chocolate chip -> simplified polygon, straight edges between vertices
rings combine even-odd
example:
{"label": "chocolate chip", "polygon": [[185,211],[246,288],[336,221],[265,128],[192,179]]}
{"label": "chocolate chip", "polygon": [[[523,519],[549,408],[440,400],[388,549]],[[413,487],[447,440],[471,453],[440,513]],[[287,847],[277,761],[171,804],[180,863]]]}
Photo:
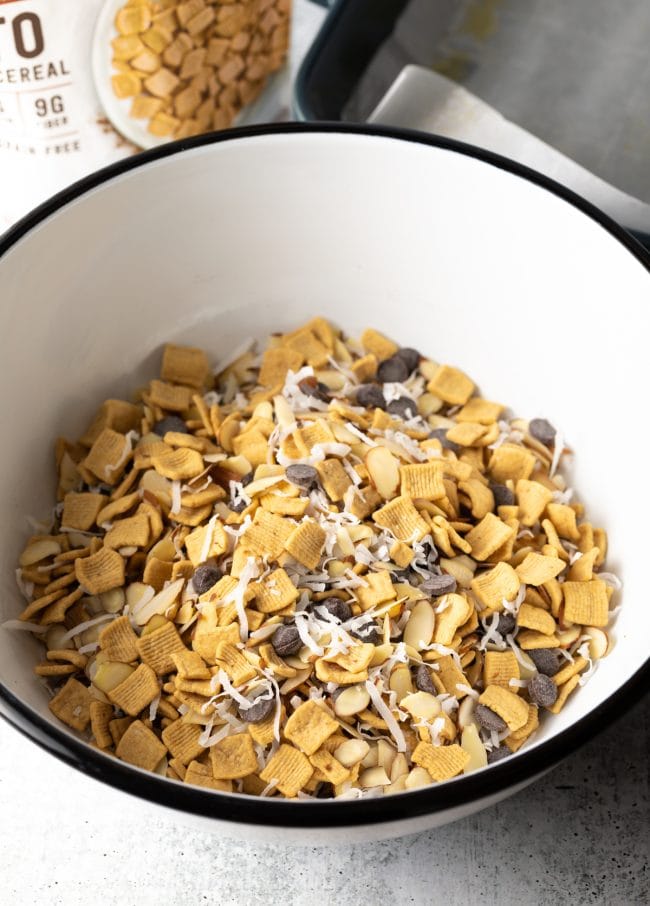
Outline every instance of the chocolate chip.
{"label": "chocolate chip", "polygon": [[557,687],[551,678],[541,673],[536,673],[530,680],[528,686],[528,694],[531,702],[540,706],[549,707],[553,705],[557,699],[558,695],[558,691]]}
{"label": "chocolate chip", "polygon": [[299,382],[298,385],[299,389],[306,395],[317,399],[324,402],[330,402],[329,388],[325,384],[312,377],[307,377]]}
{"label": "chocolate chip", "polygon": [[217,583],[221,577],[221,571],[216,567],[209,565],[202,565],[197,568],[193,574],[192,579],[192,584],[197,594],[201,595],[205,593]]}
{"label": "chocolate chip", "polygon": [[556,429],[546,419],[536,418],[529,422],[529,434],[546,446],[550,447],[554,445],[556,434]]}
{"label": "chocolate chip", "polygon": [[456,577],[446,574],[434,575],[426,579],[421,585],[419,590],[432,597],[439,596],[455,592],[457,585]]}
{"label": "chocolate chip", "polygon": [[327,799],[334,798],[334,787],[330,782],[322,781],[317,785],[315,792],[315,797],[318,799]]}
{"label": "chocolate chip", "polygon": [[399,397],[388,404],[387,409],[388,413],[395,415],[406,421],[414,417],[418,414],[416,403],[411,399],[407,397]]}
{"label": "chocolate chip", "polygon": [[271,643],[277,655],[283,657],[289,656],[297,653],[303,645],[299,632],[295,624],[282,624],[276,629],[271,638]]}
{"label": "chocolate chip", "polygon": [[286,469],[286,476],[289,481],[300,488],[310,490],[318,485],[318,471],[312,466],[304,464],[291,464]]}
{"label": "chocolate chip", "polygon": [[342,599],[334,597],[331,597],[318,602],[314,602],[314,608],[323,608],[328,613],[343,622],[349,619],[352,614],[350,604]]}
{"label": "chocolate chip", "polygon": [[370,620],[369,621],[356,628],[349,631],[349,634],[354,637],[365,643],[376,644],[382,636],[380,629],[374,621]]}
{"label": "chocolate chip", "polygon": [[275,698],[259,698],[255,701],[251,707],[245,709],[240,705],[238,711],[240,718],[246,722],[255,724],[263,722],[274,713],[276,706]]}
{"label": "chocolate chip", "polygon": [[494,764],[508,757],[512,754],[511,750],[506,746],[500,746],[487,753],[487,760],[488,764]]}
{"label": "chocolate chip", "polygon": [[439,552],[433,543],[427,541],[422,544],[423,551],[427,564],[431,566],[437,564],[439,560]]}
{"label": "chocolate chip", "polygon": [[404,360],[396,354],[380,363],[377,370],[377,380],[381,383],[401,383],[409,377],[410,369]]}
{"label": "chocolate chip", "polygon": [[553,676],[558,672],[563,661],[563,656],[559,653],[559,649],[548,648],[538,649],[529,650],[528,654],[533,661],[539,673],[549,677]]}
{"label": "chocolate chip", "polygon": [[417,667],[415,674],[415,684],[418,690],[434,695],[438,695],[437,690],[432,680],[430,669],[423,664]]}
{"label": "chocolate chip", "polygon": [[496,629],[503,636],[512,633],[516,625],[516,619],[511,613],[502,613],[499,617]]}
{"label": "chocolate chip", "polygon": [[249,505],[241,498],[236,501],[231,500],[228,505],[231,510],[236,513],[241,513]]}
{"label": "chocolate chip", "polygon": [[153,429],[154,433],[162,437],[168,432],[182,433],[186,434],[190,433],[183,419],[178,416],[171,415],[164,418],[154,424]]}
{"label": "chocolate chip", "polygon": [[418,351],[412,348],[404,347],[399,349],[395,356],[403,360],[408,368],[409,370],[409,374],[415,370],[418,367],[421,357]]}
{"label": "chocolate chip", "polygon": [[358,405],[368,408],[378,408],[382,410],[386,408],[386,402],[383,394],[380,388],[375,384],[361,384],[357,390],[356,395],[356,401]]}
{"label": "chocolate chip", "polygon": [[494,503],[495,509],[502,505],[511,506],[515,504],[515,495],[507,486],[500,484],[489,484],[494,497]]}
{"label": "chocolate chip", "polygon": [[480,726],[490,731],[502,732],[507,729],[507,724],[499,715],[487,707],[481,704],[477,704],[474,713],[475,719]]}
{"label": "chocolate chip", "polygon": [[439,428],[431,431],[428,437],[438,439],[444,449],[448,449],[457,454],[461,452],[461,446],[447,439],[447,429],[443,428]]}

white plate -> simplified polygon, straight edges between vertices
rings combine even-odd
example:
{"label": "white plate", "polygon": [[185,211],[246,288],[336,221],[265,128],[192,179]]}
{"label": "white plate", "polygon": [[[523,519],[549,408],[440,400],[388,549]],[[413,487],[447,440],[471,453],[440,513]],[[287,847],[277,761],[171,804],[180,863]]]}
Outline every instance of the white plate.
{"label": "white plate", "polygon": [[[105,114],[112,124],[122,135],[139,148],[148,149],[165,144],[172,140],[170,136],[160,137],[151,134],[148,130],[148,119],[133,119],[129,113],[134,98],[118,99],[112,90],[111,77],[116,73],[112,66],[112,52],[111,41],[119,35],[114,24],[116,14],[124,5],[125,0],[106,0],[99,13],[93,37],[91,56],[91,64],[95,87]],[[262,94],[235,117],[232,126],[241,126],[255,123],[276,121],[284,116],[288,106],[287,101],[290,95],[290,66],[270,77]],[[296,30],[294,24],[292,37],[293,47]],[[299,13],[297,9],[294,13],[294,23]]]}

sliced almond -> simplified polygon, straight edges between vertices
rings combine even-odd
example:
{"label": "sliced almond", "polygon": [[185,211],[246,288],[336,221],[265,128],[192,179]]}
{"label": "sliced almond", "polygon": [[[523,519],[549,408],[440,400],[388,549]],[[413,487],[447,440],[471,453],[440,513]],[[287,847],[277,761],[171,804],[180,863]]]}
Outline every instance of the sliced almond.
{"label": "sliced almond", "polygon": [[430,644],[433,637],[435,622],[435,614],[432,606],[428,600],[423,599],[417,602],[412,609],[410,616],[403,633],[403,640],[406,645],[411,647],[417,651],[420,651]]}
{"label": "sliced almond", "polygon": [[487,766],[487,754],[484,746],[480,738],[478,730],[474,723],[470,723],[463,729],[461,737],[461,748],[471,757],[463,769],[463,773],[469,773],[474,770]]}
{"label": "sliced almond", "polygon": [[338,747],[333,753],[336,759],[345,767],[350,768],[359,763],[367,756],[370,750],[370,746],[365,740],[357,739],[349,739]]}
{"label": "sliced almond", "polygon": [[377,446],[370,449],[365,457],[365,464],[372,482],[376,489],[383,499],[389,500],[397,495],[400,482],[399,460],[384,446]]}
{"label": "sliced almond", "polygon": [[130,665],[117,662],[100,663],[94,673],[92,680],[93,684],[102,692],[107,693],[116,687],[126,679],[134,672],[135,668]]}
{"label": "sliced almond", "polygon": [[409,790],[428,785],[432,783],[432,779],[427,770],[424,768],[417,766],[412,769],[406,778],[405,783],[405,788]]}
{"label": "sliced almond", "polygon": [[413,693],[413,685],[410,671],[407,665],[403,664],[398,664],[393,669],[390,675],[389,682],[389,688],[397,693],[397,699],[400,703],[404,697]]}
{"label": "sliced almond", "polygon": [[610,640],[606,633],[601,629],[594,627],[585,627],[582,634],[589,636],[589,654],[592,659],[599,659],[605,657],[609,651],[610,645]]}
{"label": "sliced almond", "polygon": [[415,718],[430,721],[439,716],[442,710],[440,703],[436,697],[428,692],[419,691],[405,696],[400,700],[400,707],[406,710]]}
{"label": "sliced almond", "polygon": [[366,788],[370,788],[388,785],[390,780],[385,771],[384,768],[378,765],[367,769],[360,774],[358,783],[360,787]]}
{"label": "sliced almond", "polygon": [[185,578],[180,578],[170,584],[146,603],[142,604],[131,612],[138,626],[143,626],[155,615],[165,615],[176,601],[180,593],[185,582]]}
{"label": "sliced almond", "polygon": [[366,709],[370,701],[369,693],[364,685],[352,685],[345,688],[337,697],[334,703],[334,712],[341,717],[350,717]]}

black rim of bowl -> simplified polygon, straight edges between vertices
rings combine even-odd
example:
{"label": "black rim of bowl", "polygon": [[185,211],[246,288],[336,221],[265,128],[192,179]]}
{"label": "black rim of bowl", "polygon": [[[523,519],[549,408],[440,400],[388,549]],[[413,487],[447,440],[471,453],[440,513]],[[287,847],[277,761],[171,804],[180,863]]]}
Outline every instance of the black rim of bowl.
{"label": "black rim of bowl", "polygon": [[[381,824],[441,813],[500,794],[534,779],[602,731],[638,701],[650,689],[650,658],[636,673],[591,712],[554,737],[528,751],[524,750],[482,771],[405,793],[360,800],[289,801],[215,792],[185,785],[132,767],[92,747],[40,716],[0,682],[0,709],[3,717],[23,734],[55,756],[89,776],[121,790],[175,810],[229,822],[273,827],[302,828],[331,828]],[[337,133],[393,139],[439,148],[477,159],[535,184],[568,202],[600,225],[621,244],[650,272],[650,254],[630,234],[589,202],[544,175],[484,149],[443,138],[404,129],[335,123],[289,123],[245,127],[174,142],[114,163],[78,181],[40,205],[0,237],[0,258],[32,229],[61,208],[96,187],[124,173],[160,159],[190,149],[223,142],[268,135],[315,134]]]}

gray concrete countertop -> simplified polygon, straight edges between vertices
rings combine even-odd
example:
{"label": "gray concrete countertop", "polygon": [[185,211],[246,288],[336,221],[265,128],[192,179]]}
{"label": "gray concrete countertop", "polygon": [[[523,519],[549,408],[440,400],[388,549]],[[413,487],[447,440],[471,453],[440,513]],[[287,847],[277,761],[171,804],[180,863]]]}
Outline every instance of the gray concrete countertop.
{"label": "gray concrete countertop", "polygon": [[479,814],[437,830],[392,841],[327,848],[249,845],[179,826],[165,814],[142,824],[139,802],[87,778],[43,752],[0,721],[0,845],[4,856],[0,904],[40,906],[193,906],[198,903],[225,906],[297,906],[332,903],[342,906],[425,904],[505,906],[588,906],[631,906],[650,903],[650,781],[648,763],[650,741],[650,698],[553,772],[517,796]]}

